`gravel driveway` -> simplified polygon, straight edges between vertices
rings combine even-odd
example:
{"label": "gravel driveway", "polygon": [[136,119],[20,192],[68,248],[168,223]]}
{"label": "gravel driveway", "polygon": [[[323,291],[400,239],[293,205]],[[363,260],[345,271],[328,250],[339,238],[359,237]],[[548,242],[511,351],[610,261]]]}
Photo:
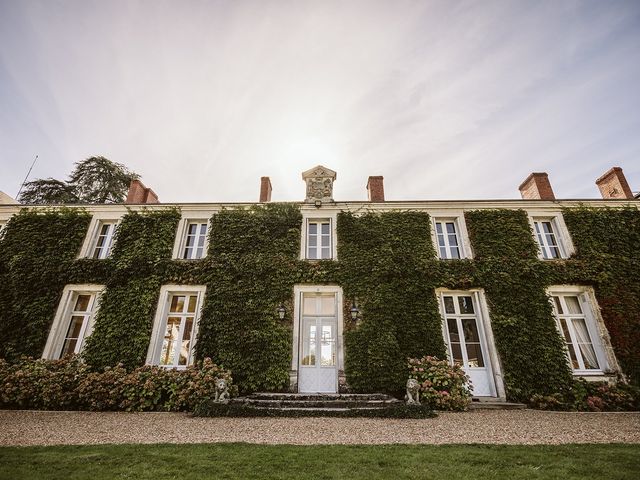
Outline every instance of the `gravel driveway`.
{"label": "gravel driveway", "polygon": [[11,411],[0,411],[0,445],[40,445],[130,443],[192,443],[241,442],[275,444],[382,444],[386,443],[427,444],[457,443],[528,444],[599,443],[621,442],[626,443],[640,443],[640,413],[573,413],[526,410],[501,411],[481,410],[459,413],[441,413],[437,418],[416,420],[341,418],[195,418],[181,413],[121,413]]}

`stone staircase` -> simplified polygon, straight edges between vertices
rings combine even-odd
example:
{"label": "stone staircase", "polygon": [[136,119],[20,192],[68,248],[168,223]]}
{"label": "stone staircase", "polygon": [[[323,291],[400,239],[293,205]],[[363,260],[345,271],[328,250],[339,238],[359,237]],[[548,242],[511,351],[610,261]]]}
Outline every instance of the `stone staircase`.
{"label": "stone staircase", "polygon": [[353,410],[371,410],[400,405],[404,403],[386,394],[310,394],[288,393],[256,393],[243,397],[233,398],[231,403],[246,405],[258,409],[270,409],[294,411],[299,410],[313,411],[324,410],[342,411]]}

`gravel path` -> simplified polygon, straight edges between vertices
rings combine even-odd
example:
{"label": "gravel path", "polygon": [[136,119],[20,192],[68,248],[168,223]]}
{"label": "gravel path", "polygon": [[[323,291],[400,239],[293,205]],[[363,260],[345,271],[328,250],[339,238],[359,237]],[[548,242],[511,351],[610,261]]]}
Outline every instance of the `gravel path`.
{"label": "gravel path", "polygon": [[337,418],[196,418],[181,413],[120,413],[9,411],[0,411],[0,445],[40,445],[130,443],[192,443],[241,442],[275,444],[382,444],[386,443],[427,444],[459,443],[512,444],[608,443],[613,442],[640,443],[640,413],[581,413],[547,412],[530,410],[500,411],[483,410],[460,413],[441,413],[437,418],[420,420]]}

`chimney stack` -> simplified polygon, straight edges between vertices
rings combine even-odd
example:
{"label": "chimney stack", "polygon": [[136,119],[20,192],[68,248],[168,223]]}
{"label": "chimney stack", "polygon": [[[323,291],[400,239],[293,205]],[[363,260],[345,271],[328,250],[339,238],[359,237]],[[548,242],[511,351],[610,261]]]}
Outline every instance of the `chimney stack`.
{"label": "chimney stack", "polygon": [[264,175],[261,179],[260,193],[259,202],[261,203],[270,202],[271,200],[272,186],[269,177],[264,177]]}
{"label": "chimney stack", "polygon": [[385,202],[384,193],[383,176],[369,176],[367,185],[368,197],[369,202]]}
{"label": "chimney stack", "polygon": [[600,177],[595,182],[599,189],[603,199],[633,199],[634,197],[632,192],[623,173],[622,168],[618,167],[613,167]]}
{"label": "chimney stack", "polygon": [[139,180],[136,179],[131,182],[125,203],[126,204],[154,204],[159,203],[158,198],[154,191],[147,187]]}
{"label": "chimney stack", "polygon": [[554,194],[546,172],[534,172],[527,177],[519,187],[520,192],[523,199],[555,200],[555,196]]}

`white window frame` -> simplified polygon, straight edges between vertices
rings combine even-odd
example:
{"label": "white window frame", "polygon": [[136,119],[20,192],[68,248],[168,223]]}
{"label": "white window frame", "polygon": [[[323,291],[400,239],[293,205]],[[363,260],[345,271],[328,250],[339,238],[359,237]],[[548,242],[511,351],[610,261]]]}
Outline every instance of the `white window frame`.
{"label": "white window frame", "polygon": [[[304,260],[316,261],[325,260],[336,260],[337,258],[336,232],[337,214],[332,214],[323,215],[303,216],[303,222],[301,236],[301,247],[300,258]],[[330,239],[330,258],[325,259],[319,258],[310,258],[308,241],[309,237],[308,232],[310,223],[324,222],[329,221]]]}
{"label": "white window frame", "polygon": [[454,296],[463,295],[473,297],[477,311],[474,315],[477,321],[479,337],[486,347],[486,355],[485,364],[488,372],[493,381],[494,393],[496,397],[502,399],[506,398],[506,392],[504,386],[502,370],[500,359],[496,348],[495,343],[488,306],[485,295],[484,289],[478,288],[474,288],[467,290],[452,290],[444,288],[436,288],[435,293],[441,320],[441,332],[443,340],[445,344],[447,359],[451,365],[453,363],[451,349],[451,345],[447,341],[448,335],[446,318],[452,315],[445,313],[444,302],[444,296]]}
{"label": "white window frame", "polygon": [[[598,379],[604,376],[612,376],[612,372],[620,370],[611,345],[610,337],[603,320],[594,292],[591,287],[564,285],[548,287],[546,291],[553,309],[554,322],[564,345],[566,341],[560,323],[560,317],[556,315],[556,311],[552,296],[577,296],[582,310],[582,315],[562,314],[561,317],[579,317],[584,319],[599,365],[599,369],[574,369],[569,354],[565,348],[567,362],[572,371],[574,376],[583,377],[589,379],[589,377]],[[576,342],[572,323],[567,323],[576,356],[583,357]]]}
{"label": "white window frame", "polygon": [[[188,260],[198,260],[206,258],[208,254],[209,239],[211,226],[210,217],[200,216],[190,216],[188,217],[183,217],[178,225],[172,256],[173,259]],[[206,224],[207,228],[202,257],[198,258],[184,258],[187,240],[188,230],[189,225],[194,223],[201,224]]]}
{"label": "white window frame", "polygon": [[105,287],[104,285],[88,284],[65,285],[48,337],[42,356],[42,358],[52,360],[59,359],[70,324],[73,308],[78,295],[87,294],[93,296],[89,317],[83,323],[79,336],[80,340],[75,349],[77,353],[81,352],[87,339],[93,331],[95,321],[95,317],[98,310],[102,293]]}
{"label": "white window frame", "polygon": [[[453,222],[456,229],[460,259],[468,259],[473,258],[473,254],[467,230],[463,210],[457,210],[453,211],[447,210],[430,210],[429,213],[431,220],[431,231],[432,243],[436,252],[436,258],[443,259],[452,259],[450,255],[450,249],[448,249],[446,258],[441,256],[436,227],[436,222]],[[448,247],[448,238],[447,245]]]}
{"label": "white window frame", "polygon": [[110,257],[115,243],[115,233],[120,223],[121,219],[118,217],[102,217],[94,216],[91,221],[80,252],[79,258],[94,258],[93,256],[96,248],[99,235],[103,225],[108,223],[114,225],[110,238],[110,244],[105,254],[96,259],[104,259]]}
{"label": "white window frame", "polygon": [[[538,258],[544,260],[550,260],[567,259],[575,250],[567,228],[561,213],[559,212],[535,212],[529,212],[529,217],[530,225],[534,239],[538,249]],[[536,228],[536,222],[550,222],[557,244],[559,252],[559,257],[555,258],[551,257],[545,259],[544,254],[545,249],[549,255],[549,247],[547,244],[546,239],[543,234],[544,244],[540,243]]]}
{"label": "white window frame", "polygon": [[[146,364],[159,366],[166,368],[184,369],[193,364],[194,360],[195,345],[197,338],[202,308],[204,302],[206,291],[206,286],[200,285],[163,285],[161,289],[153,325],[152,334],[146,360]],[[166,326],[167,319],[169,315],[170,301],[173,294],[185,295],[183,294],[197,294],[198,297],[194,317],[194,322],[191,337],[189,357],[187,365],[182,365],[170,366],[160,365],[160,359]]]}

